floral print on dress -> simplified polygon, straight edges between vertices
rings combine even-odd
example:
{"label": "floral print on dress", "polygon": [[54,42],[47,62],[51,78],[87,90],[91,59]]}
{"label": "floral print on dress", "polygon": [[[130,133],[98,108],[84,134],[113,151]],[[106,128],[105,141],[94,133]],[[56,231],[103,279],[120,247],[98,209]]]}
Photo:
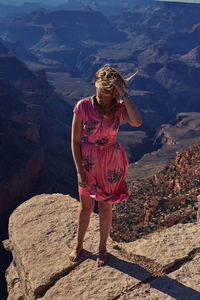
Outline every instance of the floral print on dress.
{"label": "floral print on dress", "polygon": [[85,132],[88,136],[91,135],[96,128],[96,126],[98,123],[97,121],[93,120],[86,120],[83,125],[83,128]]}
{"label": "floral print on dress", "polygon": [[96,159],[91,157],[90,158],[88,154],[87,156],[82,158],[82,161],[83,165],[88,172],[92,170],[94,163],[94,162]]}
{"label": "floral print on dress", "polygon": [[113,147],[115,151],[115,154],[117,154],[119,149],[120,149],[119,143],[117,141],[114,145],[113,143]]}
{"label": "floral print on dress", "polygon": [[95,142],[99,145],[106,145],[109,141],[110,140],[106,137],[104,137],[100,139],[95,140],[97,141]]}
{"label": "floral print on dress", "polygon": [[97,184],[95,183],[93,183],[91,187],[91,191],[93,195],[96,195],[97,189]]}
{"label": "floral print on dress", "polygon": [[79,101],[74,111],[82,122],[83,124],[83,129],[81,143],[82,164],[87,175],[88,179],[88,184],[85,188],[79,185],[79,194],[92,197],[97,201],[104,201],[112,203],[119,203],[128,199],[128,190],[125,184],[125,178],[128,168],[128,161],[127,156],[124,150],[116,140],[117,133],[119,128],[119,124],[123,119],[123,115],[124,107],[120,104],[115,116],[112,120],[106,117],[100,122],[99,114],[94,102],[90,98],[83,99]]}
{"label": "floral print on dress", "polygon": [[114,130],[118,130],[120,123],[120,118],[118,116],[115,118],[114,125],[113,123],[112,127]]}
{"label": "floral print on dress", "polygon": [[108,182],[112,184],[118,182],[119,182],[122,177],[124,172],[122,167],[121,169],[120,167],[120,170],[119,171],[115,170],[108,169],[107,182]]}
{"label": "floral print on dress", "polygon": [[89,143],[88,137],[84,136],[82,136],[82,141],[86,143]]}

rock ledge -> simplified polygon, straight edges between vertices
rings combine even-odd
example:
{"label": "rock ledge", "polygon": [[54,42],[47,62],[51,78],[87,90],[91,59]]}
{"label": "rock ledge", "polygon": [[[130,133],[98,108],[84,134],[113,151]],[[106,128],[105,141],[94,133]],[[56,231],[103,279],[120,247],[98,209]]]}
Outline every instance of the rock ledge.
{"label": "rock ledge", "polygon": [[88,231],[85,238],[85,251],[78,262],[73,263],[68,259],[68,255],[75,242],[79,205],[78,201],[68,195],[56,194],[42,194],[34,197],[20,205],[11,215],[9,221],[9,239],[3,242],[5,248],[12,252],[13,260],[6,272],[9,293],[8,300],[37,299],[54,299],[59,300],[74,299],[96,299],[132,299],[136,300],[145,299],[200,299],[200,224],[196,223],[180,224],[152,234],[130,243],[121,243],[113,242],[109,237],[108,244],[108,264],[100,269],[95,266],[99,239],[99,226],[98,215],[92,214]]}

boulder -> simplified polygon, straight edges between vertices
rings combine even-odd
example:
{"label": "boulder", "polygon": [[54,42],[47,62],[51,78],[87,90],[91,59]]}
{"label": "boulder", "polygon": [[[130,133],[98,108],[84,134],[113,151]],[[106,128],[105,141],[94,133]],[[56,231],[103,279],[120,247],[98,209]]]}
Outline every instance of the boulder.
{"label": "boulder", "polygon": [[[5,249],[12,251],[13,261],[6,272],[9,293],[8,300],[19,299],[82,299],[142,299],[152,293],[152,299],[158,298],[163,300],[167,293],[170,297],[178,293],[181,295],[185,293],[189,297],[200,295],[200,287],[198,274],[199,270],[199,247],[200,241],[198,233],[200,224],[180,224],[131,243],[116,243],[109,237],[107,245],[108,255],[108,262],[106,266],[97,269],[95,262],[97,256],[99,237],[99,222],[97,214],[92,213],[88,230],[85,237],[84,250],[77,262],[72,262],[68,259],[68,255],[75,243],[77,227],[79,204],[77,200],[72,198],[68,195],[58,194],[40,194],[28,200],[16,208],[9,220],[9,239],[3,242]],[[155,280],[153,274],[157,271],[161,275]],[[185,279],[190,276],[189,284]],[[178,292],[174,290],[177,286],[179,288]],[[177,259],[180,264],[177,268]]]}

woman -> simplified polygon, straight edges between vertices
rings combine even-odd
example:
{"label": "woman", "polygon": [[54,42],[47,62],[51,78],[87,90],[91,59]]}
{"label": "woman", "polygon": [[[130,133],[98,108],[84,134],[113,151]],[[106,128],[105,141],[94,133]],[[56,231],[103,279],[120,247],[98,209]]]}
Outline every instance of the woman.
{"label": "woman", "polygon": [[83,248],[84,237],[90,220],[90,215],[94,208],[94,200],[98,201],[98,205],[100,225],[100,234],[99,255],[96,263],[98,267],[105,265],[107,260],[106,244],[112,222],[112,203],[119,203],[129,198],[128,191],[125,182],[125,178],[128,167],[128,161],[127,156],[124,150],[116,140],[119,125],[122,120],[126,121],[132,126],[139,127],[142,123],[141,117],[136,107],[132,102],[127,92],[126,82],[118,71],[109,65],[105,65],[95,73],[95,79],[96,95],[80,100],[76,105],[74,109],[74,115],[72,125],[72,152],[77,171],[80,201],[80,206],[78,226],[77,242],[75,247],[68,258],[73,262],[77,261]]}

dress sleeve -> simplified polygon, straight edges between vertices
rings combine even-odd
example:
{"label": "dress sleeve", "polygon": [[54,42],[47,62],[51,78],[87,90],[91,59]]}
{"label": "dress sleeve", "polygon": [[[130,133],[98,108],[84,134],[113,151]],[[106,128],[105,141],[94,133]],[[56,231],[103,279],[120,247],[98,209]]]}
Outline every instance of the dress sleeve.
{"label": "dress sleeve", "polygon": [[85,115],[84,108],[84,104],[83,100],[79,100],[76,104],[73,110],[73,111],[78,117],[82,122],[84,119],[84,113]]}
{"label": "dress sleeve", "polygon": [[125,109],[125,105],[123,102],[118,105],[120,105],[119,108],[119,112],[120,122],[122,122],[124,120],[123,115],[123,113]]}

